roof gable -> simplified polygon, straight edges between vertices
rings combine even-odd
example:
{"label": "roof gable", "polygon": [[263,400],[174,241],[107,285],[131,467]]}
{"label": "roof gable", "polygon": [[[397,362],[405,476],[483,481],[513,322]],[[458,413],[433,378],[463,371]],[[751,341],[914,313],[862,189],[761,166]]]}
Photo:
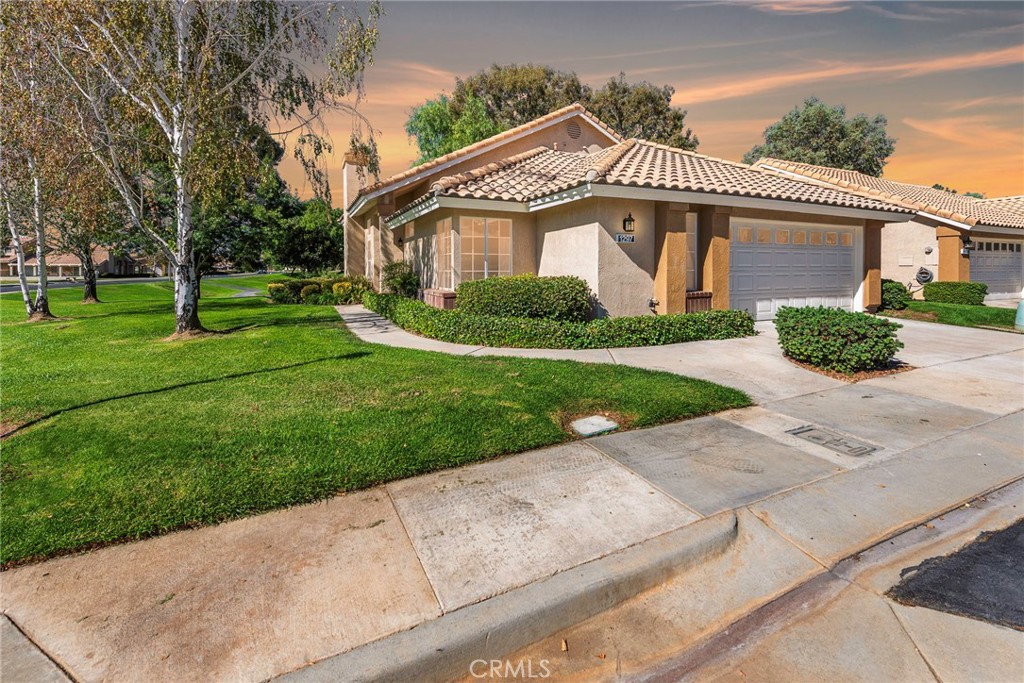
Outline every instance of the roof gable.
{"label": "roof gable", "polygon": [[500,158],[510,156],[504,151],[527,137],[536,138],[538,142],[557,145],[539,135],[541,131],[550,130],[560,124],[565,124],[568,130],[570,121],[576,122],[577,131],[567,130],[566,136],[551,134],[552,141],[563,137],[563,149],[570,146],[573,139],[579,139],[581,148],[586,140],[600,139],[607,146],[623,141],[621,136],[578,103],[574,103],[534,120],[502,132],[463,148],[411,168],[361,189],[350,208],[350,212],[357,213],[368,200],[383,194],[400,190],[419,182],[428,181],[458,166],[464,167],[473,160],[488,156]]}

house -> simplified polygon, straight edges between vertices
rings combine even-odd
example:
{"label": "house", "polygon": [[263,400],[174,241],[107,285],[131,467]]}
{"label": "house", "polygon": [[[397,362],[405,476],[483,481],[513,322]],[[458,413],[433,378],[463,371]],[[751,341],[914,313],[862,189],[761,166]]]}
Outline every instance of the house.
{"label": "house", "polygon": [[878,178],[853,171],[766,158],[758,161],[754,166],[799,178],[806,178],[865,196],[895,201],[916,211],[914,219],[889,226],[882,233],[882,277],[914,285],[923,280],[975,281],[987,284],[990,298],[1022,298],[1024,285],[1024,196],[981,199],[924,186]]}
{"label": "house", "polygon": [[759,319],[771,319],[782,305],[825,305],[872,312],[880,303],[881,238],[885,224],[911,220],[916,212],[901,203],[764,168],[757,168],[636,139],[624,139],[577,103],[374,184],[361,184],[360,159],[349,154],[344,167],[346,273],[366,274],[379,287],[382,265],[401,259],[409,261],[421,277],[424,301],[440,306],[453,305],[453,290],[461,281],[508,274],[575,275],[587,280],[596,295],[600,314],[616,316],[731,308],[746,309]]}
{"label": "house", "polygon": [[[116,276],[162,274],[161,271],[166,272],[159,262],[147,263],[142,256],[116,254],[104,247],[95,247],[93,251],[93,259],[98,276]],[[83,276],[81,259],[72,254],[51,250],[46,257],[46,269],[49,277],[64,278],[79,278]],[[18,271],[14,246],[9,245],[4,250],[0,260],[0,276],[9,277],[17,277]],[[35,240],[22,240],[25,251],[25,275],[31,277],[39,277],[39,262],[35,255]]]}

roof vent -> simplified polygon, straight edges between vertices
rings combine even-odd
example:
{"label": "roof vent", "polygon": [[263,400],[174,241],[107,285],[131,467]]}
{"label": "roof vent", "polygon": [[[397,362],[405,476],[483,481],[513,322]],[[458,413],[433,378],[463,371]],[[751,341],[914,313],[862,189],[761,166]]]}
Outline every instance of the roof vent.
{"label": "roof vent", "polygon": [[574,120],[572,120],[567,123],[566,129],[569,137],[574,140],[578,139],[581,135],[582,131],[579,123]]}

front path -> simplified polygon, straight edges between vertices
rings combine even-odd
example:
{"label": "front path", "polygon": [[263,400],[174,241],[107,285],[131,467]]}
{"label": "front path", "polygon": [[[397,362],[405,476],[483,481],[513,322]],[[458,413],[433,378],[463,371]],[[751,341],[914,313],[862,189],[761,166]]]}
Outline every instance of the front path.
{"label": "front path", "polygon": [[[851,386],[801,369],[782,359],[770,324],[757,337],[639,349],[552,351],[464,348],[410,336],[364,310],[341,310],[351,329],[364,340],[456,353],[526,355],[626,364],[702,377],[749,391],[760,406],[640,431],[609,435],[401,481],[319,503],[15,569],[1,574],[3,614],[47,655],[80,680],[263,680],[348,651],[420,624],[450,618],[469,607],[581,565],[719,516],[736,514],[740,538],[763,538],[766,567],[774,556],[791,568],[766,583],[743,588],[720,580],[721,604],[737,613],[893,533],[1023,476],[1024,336],[907,321],[900,335],[907,347],[900,357],[920,369]],[[787,432],[805,425],[828,429],[840,440],[875,449],[867,455],[844,454]]]}

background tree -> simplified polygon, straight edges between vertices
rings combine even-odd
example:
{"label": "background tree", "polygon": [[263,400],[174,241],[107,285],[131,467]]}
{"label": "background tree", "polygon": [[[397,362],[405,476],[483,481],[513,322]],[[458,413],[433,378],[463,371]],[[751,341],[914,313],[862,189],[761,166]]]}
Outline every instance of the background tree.
{"label": "background tree", "polygon": [[974,192],[967,192],[959,193],[956,189],[937,183],[930,186],[934,189],[954,194],[962,194],[966,196],[978,199],[984,199],[985,197],[984,193]]}
{"label": "background tree", "polygon": [[452,96],[441,94],[412,110],[406,125],[406,132],[416,140],[420,155],[417,164],[433,159],[508,129],[528,122],[578,101],[600,118],[625,136],[641,138],[690,150],[696,149],[699,141],[685,125],[686,110],[670,105],[675,88],[644,83],[630,84],[622,73],[596,91],[581,82],[575,73],[558,71],[548,66],[511,64],[493,66],[465,79],[457,79]]}
{"label": "background tree", "polygon": [[298,269],[309,272],[319,272],[339,269],[343,263],[341,224],[342,212],[332,208],[323,200],[313,199],[302,205],[300,214],[289,217],[281,216],[279,220],[268,220],[266,224],[268,232],[268,256],[277,267]]}
{"label": "background tree", "polygon": [[[199,282],[195,252],[197,208],[201,205],[222,205],[237,194],[261,166],[250,132],[254,123],[270,129],[271,120],[289,122],[295,155],[320,196],[330,197],[323,157],[332,147],[321,117],[327,109],[359,114],[346,97],[361,97],[363,69],[372,62],[381,10],[377,2],[360,9],[332,3],[170,0],[111,3],[100,0],[49,0],[35,11],[39,25],[48,27],[47,51],[79,98],[77,114],[94,155],[121,196],[133,224],[156,243],[173,268],[175,291],[175,334],[185,334],[203,330],[198,314]],[[173,178],[174,214],[170,226],[145,219],[145,171],[154,159],[168,167]]]}
{"label": "background tree", "polygon": [[852,170],[876,177],[880,177],[887,160],[894,152],[896,140],[886,133],[887,119],[880,113],[869,119],[864,113],[848,119],[844,105],[831,106],[813,96],[764,130],[764,144],[756,146],[745,155],[743,161],[751,164],[764,157]]}
{"label": "background tree", "polygon": [[686,150],[696,151],[699,141],[685,124],[686,111],[679,107],[672,107],[671,102],[675,90],[671,85],[658,86],[645,82],[631,84],[626,81],[624,73],[620,73],[617,77],[610,79],[606,85],[594,93],[587,106],[599,119],[627,138],[640,138]]}

